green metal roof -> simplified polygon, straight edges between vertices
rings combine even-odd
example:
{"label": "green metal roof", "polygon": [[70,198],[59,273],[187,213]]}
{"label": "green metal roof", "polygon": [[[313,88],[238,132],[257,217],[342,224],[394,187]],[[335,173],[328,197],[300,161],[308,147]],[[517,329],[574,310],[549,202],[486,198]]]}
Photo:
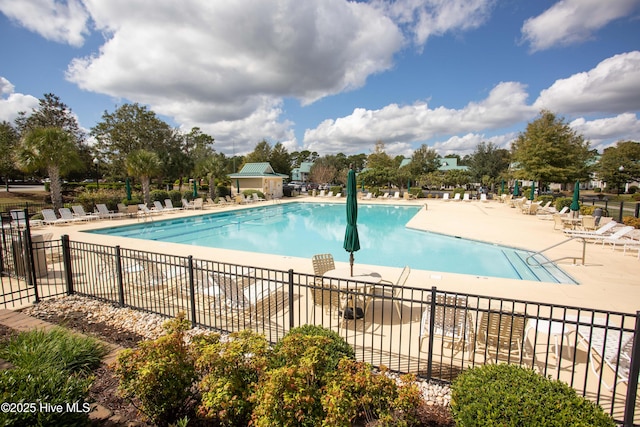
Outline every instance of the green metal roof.
{"label": "green metal roof", "polygon": [[288,175],[276,173],[268,162],[261,162],[259,163],[249,163],[245,164],[241,170],[237,173],[227,175],[231,178],[254,177],[265,177],[269,176],[274,177],[280,177],[284,178],[289,176]]}

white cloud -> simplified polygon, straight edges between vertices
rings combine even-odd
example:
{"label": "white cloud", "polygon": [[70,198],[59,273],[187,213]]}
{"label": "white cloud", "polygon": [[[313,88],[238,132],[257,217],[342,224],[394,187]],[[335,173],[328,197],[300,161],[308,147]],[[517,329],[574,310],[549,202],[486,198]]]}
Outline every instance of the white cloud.
{"label": "white cloud", "polygon": [[469,133],[463,136],[454,136],[444,141],[434,143],[432,146],[441,156],[445,156],[449,154],[457,154],[461,156],[472,154],[480,143],[484,142],[491,143],[499,148],[510,149],[511,142],[517,137],[517,133],[510,132],[505,134],[488,137],[483,134]]}
{"label": "white cloud", "polygon": [[524,40],[530,43],[532,51],[538,51],[557,46],[564,46],[579,43],[591,38],[594,32],[605,26],[612,21],[625,16],[631,12],[638,4],[638,0],[561,0],[538,16],[527,20],[521,29]]}
{"label": "white cloud", "polygon": [[605,112],[606,113],[620,113],[630,111],[636,111],[640,109],[640,51],[633,51],[608,58],[599,63],[596,67],[589,71],[576,74],[566,79],[557,80],[551,87],[542,91],[534,105],[539,109],[543,108],[568,114]]}
{"label": "white cloud", "polygon": [[46,39],[75,46],[81,46],[84,42],[84,38],[89,32],[87,27],[88,15],[80,0],[68,0],[63,2],[54,0],[0,0],[0,11],[10,18],[31,31],[39,34]]}
{"label": "white cloud", "polygon": [[640,141],[640,121],[635,113],[625,113],[612,117],[592,120],[588,121],[583,118],[579,118],[572,121],[569,126],[579,134],[583,135],[591,144],[591,148],[596,148],[600,152],[605,148],[612,145],[616,142],[622,140],[629,140]]}
{"label": "white cloud", "polygon": [[304,145],[306,149],[323,153],[331,152],[356,153],[371,147],[380,139],[387,144],[396,143],[409,143],[428,140],[435,137],[491,129],[500,129],[529,118],[537,111],[526,104],[527,95],[524,85],[514,82],[502,82],[496,86],[483,101],[470,103],[462,109],[456,110],[439,107],[431,110],[425,102],[407,106],[389,105],[379,110],[355,109],[351,115],[333,120],[325,120],[317,128],[305,130]]}
{"label": "white cloud", "polygon": [[[98,29],[110,35],[98,52],[91,56],[74,60],[68,68],[67,79],[79,85],[83,89],[150,105],[158,113],[176,118],[178,122],[190,122],[204,128],[218,122],[217,128],[237,128],[249,122],[256,127],[250,133],[267,135],[273,122],[272,111],[263,111],[265,104],[279,104],[284,97],[295,98],[305,105],[327,96],[363,86],[370,75],[387,70],[393,65],[393,55],[402,47],[402,34],[393,22],[379,11],[366,4],[336,0],[279,0],[224,2],[211,2],[207,0],[158,1],[132,7],[128,0],[101,1],[86,0],[86,4]],[[233,133],[215,135],[216,139],[231,139]],[[263,116],[267,121],[261,124],[255,120]]]}
{"label": "white cloud", "polygon": [[5,78],[0,76],[0,121],[6,121],[12,123],[18,116],[18,112],[23,111],[30,113],[33,108],[37,108],[39,105],[39,100],[31,95],[26,95],[19,93],[14,93],[15,89],[13,84]]}
{"label": "white cloud", "polygon": [[407,28],[412,35],[413,41],[417,46],[422,47],[430,36],[439,36],[452,31],[465,31],[477,28],[484,24],[488,19],[492,8],[495,3],[494,0],[376,0],[371,3],[382,10],[401,26]]}

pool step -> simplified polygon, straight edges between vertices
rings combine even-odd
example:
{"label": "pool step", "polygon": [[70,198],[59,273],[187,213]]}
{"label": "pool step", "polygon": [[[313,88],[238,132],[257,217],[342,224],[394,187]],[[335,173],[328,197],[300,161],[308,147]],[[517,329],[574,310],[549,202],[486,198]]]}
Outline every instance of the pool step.
{"label": "pool step", "polygon": [[531,254],[524,252],[503,252],[505,256],[521,279],[566,284],[577,284],[574,280],[554,264],[549,262],[547,258],[540,254],[535,254],[529,265],[526,260]]}

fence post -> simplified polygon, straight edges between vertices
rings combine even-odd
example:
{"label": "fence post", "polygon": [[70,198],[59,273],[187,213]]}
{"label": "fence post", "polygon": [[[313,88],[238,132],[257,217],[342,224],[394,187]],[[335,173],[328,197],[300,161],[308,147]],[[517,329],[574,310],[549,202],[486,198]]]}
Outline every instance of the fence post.
{"label": "fence post", "polygon": [[193,256],[189,254],[188,259],[188,267],[189,289],[190,295],[191,317],[191,322],[192,328],[195,328],[197,320],[196,317],[196,311],[195,290],[193,268]]}
{"label": "fence post", "polygon": [[619,212],[619,217],[618,222],[621,223],[622,223],[623,214],[624,202],[622,201],[620,201]]}
{"label": "fence post", "polygon": [[[27,259],[24,261],[26,262],[25,269],[25,274],[27,275],[27,279],[28,283],[32,284],[34,289],[34,302],[37,303],[39,302],[39,296],[36,278],[35,270],[35,266],[31,236],[30,221],[28,211],[28,207],[25,207],[23,211],[25,218],[25,235],[24,237],[26,245],[27,245],[25,249]],[[19,227],[19,220],[18,225]]]}
{"label": "fence post", "polygon": [[631,363],[629,369],[629,378],[626,397],[623,424],[624,427],[632,427],[634,424],[634,415],[638,384],[638,377],[640,373],[640,311],[636,311],[635,331],[632,345],[631,358]]}
{"label": "fence post", "polygon": [[121,260],[121,249],[118,244],[115,248],[115,256],[116,274],[118,289],[119,304],[120,308],[125,306],[124,292],[123,279],[123,274]]}
{"label": "fence post", "polygon": [[63,262],[65,277],[66,279],[67,295],[71,295],[74,293],[74,289],[72,269],[70,247],[69,235],[64,235],[61,237],[62,245]]}
{"label": "fence post", "polygon": [[436,289],[437,289],[434,285],[431,289],[430,313],[429,320],[430,318],[429,327],[429,332],[428,353],[427,376],[427,380],[431,380],[432,373],[433,357],[433,347],[435,322],[435,318],[434,314],[436,309]]}
{"label": "fence post", "polygon": [[288,273],[288,292],[289,296],[288,300],[289,312],[289,329],[292,329],[294,326],[294,300],[293,296],[294,288],[294,284],[293,282],[294,270],[289,268]]}

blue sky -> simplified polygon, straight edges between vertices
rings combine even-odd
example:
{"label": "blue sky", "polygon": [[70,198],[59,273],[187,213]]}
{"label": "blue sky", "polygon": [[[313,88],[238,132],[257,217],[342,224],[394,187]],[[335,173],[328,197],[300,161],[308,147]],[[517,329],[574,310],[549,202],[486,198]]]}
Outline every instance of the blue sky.
{"label": "blue sky", "polygon": [[377,141],[383,141],[389,155],[409,155],[424,143],[442,153],[470,154],[483,140],[508,149],[511,142],[544,108],[556,113],[600,150],[620,140],[640,140],[640,0],[501,0],[376,0],[352,2],[341,0],[241,0],[230,2],[156,0],[152,2],[136,0],[0,0],[0,120],[14,121],[18,111],[30,111],[46,93],[54,93],[74,111],[82,127],[88,130],[100,121],[104,111],[113,112],[120,104],[136,102],[147,106],[168,123],[187,132],[196,125],[216,139],[214,148],[227,154],[249,152],[262,140],[281,142],[291,151],[307,149],[323,154],[370,152]]}

